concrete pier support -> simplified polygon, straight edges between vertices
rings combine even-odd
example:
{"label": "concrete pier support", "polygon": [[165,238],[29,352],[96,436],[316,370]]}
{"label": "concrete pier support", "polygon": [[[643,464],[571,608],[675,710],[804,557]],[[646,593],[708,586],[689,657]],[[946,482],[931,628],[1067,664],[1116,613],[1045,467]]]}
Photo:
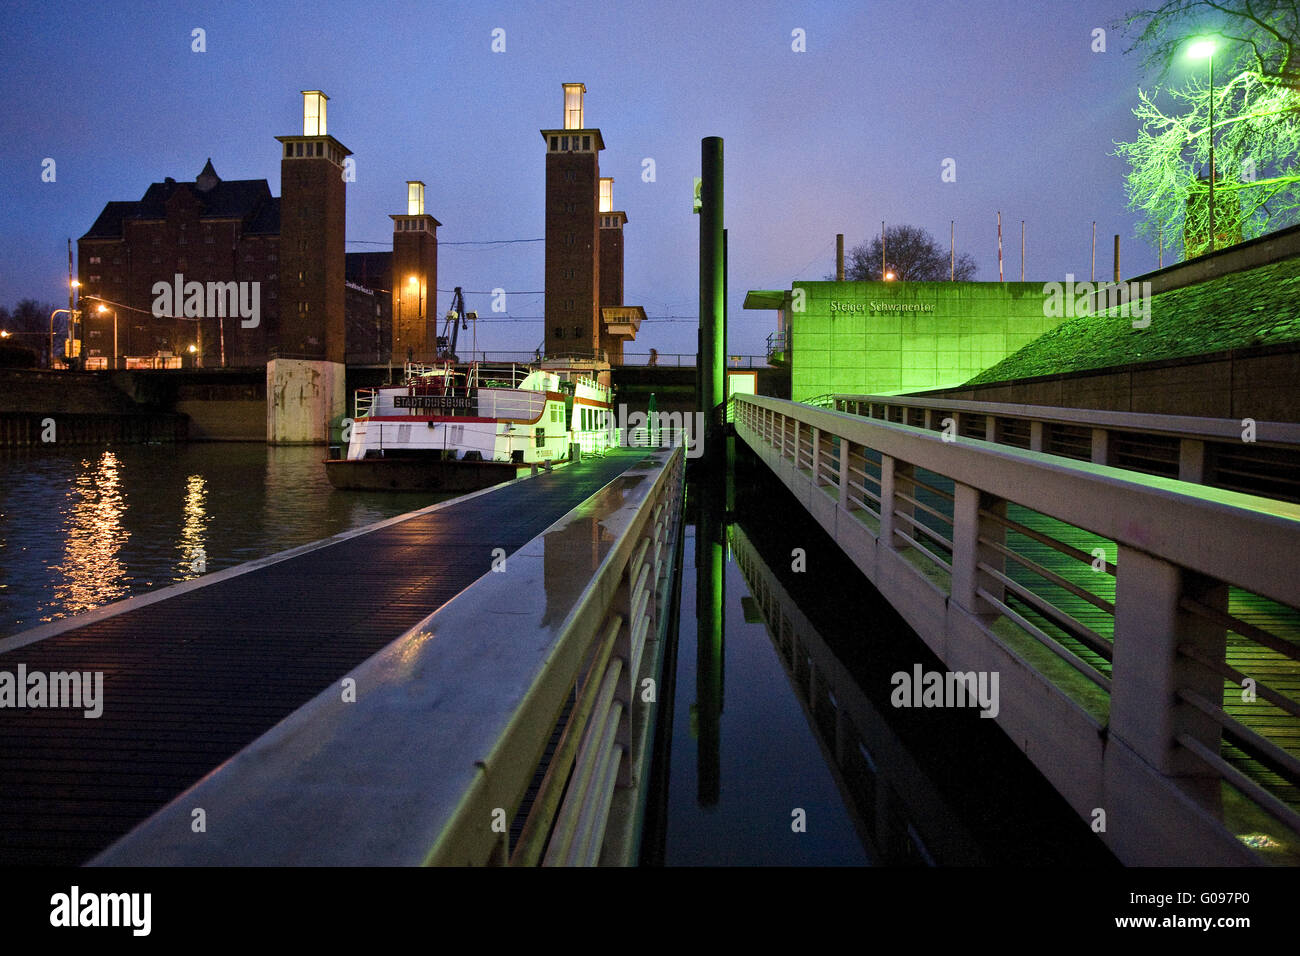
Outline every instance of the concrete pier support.
{"label": "concrete pier support", "polygon": [[328,444],[330,422],[346,414],[347,402],[344,364],[326,361],[290,359],[272,359],[267,366],[267,443],[274,445]]}

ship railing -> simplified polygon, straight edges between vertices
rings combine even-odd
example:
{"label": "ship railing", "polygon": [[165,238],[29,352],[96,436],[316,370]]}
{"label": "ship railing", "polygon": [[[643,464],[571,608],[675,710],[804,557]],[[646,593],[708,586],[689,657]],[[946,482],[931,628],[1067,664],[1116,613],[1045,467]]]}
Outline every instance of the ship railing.
{"label": "ship railing", "polygon": [[362,388],[356,390],[354,397],[354,421],[371,416],[379,397],[377,388]]}
{"label": "ship railing", "polygon": [[478,393],[478,414],[482,417],[498,419],[512,419],[532,422],[540,417],[545,411],[547,399],[545,392],[525,391],[505,387],[480,389]]}
{"label": "ship railing", "polygon": [[[347,675],[289,716],[145,821],[93,861],[97,865],[545,865],[636,864],[658,710],[672,701],[645,691],[661,683],[683,509],[684,451],[678,448],[650,454],[509,557],[499,573],[488,573]],[[190,827],[195,806],[222,823],[197,840]],[[597,567],[581,572],[575,554],[589,559],[596,547]],[[358,780],[363,782],[367,799],[358,804]],[[490,536],[482,553],[486,571]],[[592,527],[602,531],[593,547]]]}

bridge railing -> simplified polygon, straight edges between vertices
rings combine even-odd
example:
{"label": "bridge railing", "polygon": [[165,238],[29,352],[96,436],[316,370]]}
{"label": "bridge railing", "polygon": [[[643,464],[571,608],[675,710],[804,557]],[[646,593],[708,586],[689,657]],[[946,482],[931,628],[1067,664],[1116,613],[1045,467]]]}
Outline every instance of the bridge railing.
{"label": "bridge railing", "polygon": [[1161,773],[1173,778],[1227,781],[1292,831],[1300,831],[1300,580],[1293,557],[1300,552],[1300,506],[1062,458],[919,427],[825,410],[758,396],[736,396],[737,430],[792,488],[807,488],[806,506],[872,580],[913,596],[898,606],[918,633],[952,649],[954,632],[970,633],[970,624],[1011,643],[1064,692]]}
{"label": "bridge railing", "polygon": [[[669,606],[674,544],[683,498],[684,448],[647,452],[645,458],[482,578],[347,676],[342,685],[320,694],[104,852],[94,862],[101,865],[309,864],[313,865],[512,864],[577,865],[636,862],[639,802],[650,751],[655,711],[653,681]],[[193,808],[202,808],[209,823],[202,835],[191,829]],[[491,550],[490,529],[484,529],[484,556]]]}
{"label": "bridge railing", "polygon": [[844,394],[807,399],[804,404],[824,404],[827,398],[838,411],[955,434],[1072,459],[1107,465],[1291,501],[1300,501],[1300,423],[1209,418],[988,402],[955,401],[938,398]]}

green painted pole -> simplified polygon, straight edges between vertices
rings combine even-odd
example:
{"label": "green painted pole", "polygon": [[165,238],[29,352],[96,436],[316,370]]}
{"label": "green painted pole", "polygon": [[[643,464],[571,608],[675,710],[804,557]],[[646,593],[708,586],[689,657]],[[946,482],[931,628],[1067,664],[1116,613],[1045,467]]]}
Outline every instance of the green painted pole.
{"label": "green painted pole", "polygon": [[700,406],[706,417],[706,430],[702,461],[709,464],[716,462],[721,451],[719,439],[722,431],[717,422],[717,407],[725,398],[725,247],[723,231],[723,140],[719,137],[707,137],[702,140],[699,278],[700,353],[698,357],[700,372]]}

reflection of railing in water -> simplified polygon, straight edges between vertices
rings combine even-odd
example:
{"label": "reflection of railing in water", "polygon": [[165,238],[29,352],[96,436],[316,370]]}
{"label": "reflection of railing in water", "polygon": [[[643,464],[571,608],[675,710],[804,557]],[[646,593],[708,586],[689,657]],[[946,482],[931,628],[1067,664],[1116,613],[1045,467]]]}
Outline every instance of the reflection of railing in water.
{"label": "reflection of railing in water", "polygon": [[[918,766],[856,681],[797,605],[740,526],[731,525],[732,552],[789,677],[861,837],[867,843],[876,862],[885,865],[979,865],[987,862],[972,838],[936,786]],[[925,821],[917,807],[924,806]]]}
{"label": "reflection of railing in water", "polygon": [[[754,396],[737,396],[737,430],[941,657],[956,647],[1003,663],[1003,702],[999,720],[1022,744],[1082,816],[1120,799],[1119,782],[1132,788],[1126,799],[1146,801],[1153,809],[1111,845],[1127,862],[1207,859],[1208,849],[1189,838],[1178,847],[1159,834],[1193,789],[1219,824],[1195,821],[1222,859],[1252,860],[1232,834],[1246,832],[1268,859],[1300,859],[1300,612],[1300,585],[1290,568],[1300,544],[1300,510],[1294,505],[1091,465],[1083,465],[978,441],[948,440],[933,431]],[[1239,810],[1241,801],[1221,796],[1226,783],[1277,821]],[[1111,762],[1141,760],[1143,770],[1106,771]],[[1029,692],[1035,683],[1055,689],[1052,699]],[[1068,774],[1052,752],[1071,754]]]}

